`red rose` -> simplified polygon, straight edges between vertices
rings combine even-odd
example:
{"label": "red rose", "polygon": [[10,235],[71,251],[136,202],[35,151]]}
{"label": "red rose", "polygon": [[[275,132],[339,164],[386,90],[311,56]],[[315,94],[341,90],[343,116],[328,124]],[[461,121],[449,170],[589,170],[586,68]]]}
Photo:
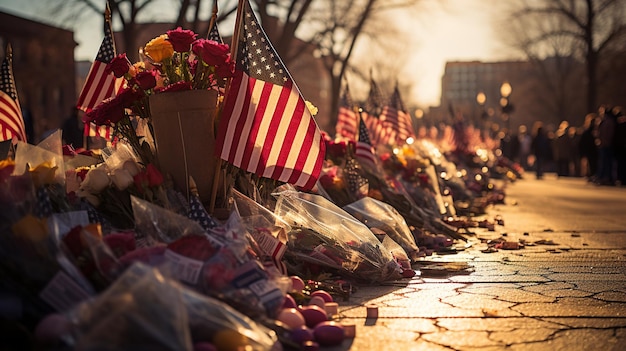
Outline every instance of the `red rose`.
{"label": "red rose", "polygon": [[115,77],[119,78],[124,76],[129,70],[132,65],[128,59],[125,53],[123,53],[112,59],[110,63],[108,63],[105,69],[106,74],[114,73]]}
{"label": "red rose", "polygon": [[229,57],[230,49],[227,44],[222,44],[212,40],[202,39],[197,39],[192,45],[192,51],[197,55],[208,65],[213,66],[217,66],[225,64],[229,61]]}
{"label": "red rose", "polygon": [[119,122],[124,116],[124,107],[121,100],[117,97],[109,99],[104,101],[95,108],[84,115],[83,120],[86,123],[92,122],[98,125],[108,125]]}
{"label": "red rose", "polygon": [[62,146],[62,151],[64,156],[75,156],[77,155],[76,151],[73,146],[69,144],[66,144]]}
{"label": "red rose", "polygon": [[179,82],[171,84],[163,88],[157,89],[154,90],[157,92],[170,92],[181,91],[192,90],[192,87],[191,82],[183,81],[179,81]]}
{"label": "red rose", "polygon": [[121,90],[116,97],[120,104],[125,108],[132,107],[134,103],[142,99],[145,95],[143,92],[135,90],[131,88],[126,88]]}
{"label": "red rose", "polygon": [[188,52],[192,43],[196,40],[197,34],[190,30],[184,30],[180,27],[176,28],[178,29],[167,31],[168,41],[172,44],[174,51],[179,52]]}
{"label": "red rose", "polygon": [[233,76],[235,65],[234,61],[231,61],[230,54],[229,54],[226,62],[222,64],[216,66],[215,73],[219,78],[229,78]]}
{"label": "red rose", "polygon": [[161,185],[162,184],[164,180],[162,175],[158,169],[152,164],[148,164],[146,170],[148,182],[148,185],[152,187]]}
{"label": "red rose", "polygon": [[140,88],[144,90],[148,90],[153,88],[155,87],[157,83],[156,76],[156,71],[152,70],[140,72],[136,75],[135,79]]}
{"label": "red rose", "polygon": [[147,172],[144,170],[135,175],[133,178],[136,187],[142,194],[144,191],[144,187],[148,185],[148,177]]}

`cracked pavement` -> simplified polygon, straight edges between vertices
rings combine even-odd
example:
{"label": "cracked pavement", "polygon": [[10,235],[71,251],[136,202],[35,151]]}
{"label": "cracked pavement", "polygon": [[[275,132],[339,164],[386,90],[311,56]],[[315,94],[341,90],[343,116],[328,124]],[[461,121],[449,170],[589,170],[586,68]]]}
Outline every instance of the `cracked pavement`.
{"label": "cracked pavement", "polygon": [[[626,199],[626,188],[598,187],[587,183],[582,179],[558,179],[549,176],[540,182],[529,176],[507,187],[505,204],[489,208],[484,218],[492,220],[496,215],[503,216],[504,226],[496,225],[494,232],[481,228],[470,228],[471,234],[467,234],[469,246],[455,254],[428,257],[412,266],[419,273],[415,277],[374,286],[359,287],[348,301],[340,301],[338,321],[356,326],[356,338],[347,340],[340,346],[326,350],[626,350]],[[484,253],[488,241],[498,239],[527,243],[522,249]],[[378,308],[378,318],[367,318],[367,308],[374,305]]]}

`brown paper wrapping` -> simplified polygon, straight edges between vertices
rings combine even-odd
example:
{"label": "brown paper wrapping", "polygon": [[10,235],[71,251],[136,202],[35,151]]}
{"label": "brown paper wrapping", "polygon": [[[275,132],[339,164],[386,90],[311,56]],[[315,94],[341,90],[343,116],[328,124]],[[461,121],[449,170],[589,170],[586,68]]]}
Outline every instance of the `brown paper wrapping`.
{"label": "brown paper wrapping", "polygon": [[217,105],[217,92],[213,90],[190,90],[186,91],[157,93],[149,98],[158,161],[160,169],[165,175],[170,174],[176,187],[189,198],[189,176],[193,177],[202,203],[209,203],[212,193],[213,179],[216,173],[215,168],[219,165],[217,159],[214,155],[215,143],[215,132],[214,121],[216,117]]}

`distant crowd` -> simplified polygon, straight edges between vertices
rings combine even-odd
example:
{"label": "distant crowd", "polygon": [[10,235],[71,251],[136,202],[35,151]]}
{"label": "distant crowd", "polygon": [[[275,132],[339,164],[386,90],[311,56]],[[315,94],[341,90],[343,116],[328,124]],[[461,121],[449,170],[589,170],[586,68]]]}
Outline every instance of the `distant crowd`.
{"label": "distant crowd", "polygon": [[536,122],[530,132],[525,125],[520,126],[517,133],[504,135],[500,140],[500,147],[504,156],[519,163],[526,170],[534,170],[538,179],[542,178],[545,172],[554,171],[560,177],[586,177],[588,181],[600,185],[626,185],[626,115],[621,107],[601,106],[598,111],[587,115],[582,126],[570,125],[569,121],[562,121],[554,132],[547,130],[541,122]]}

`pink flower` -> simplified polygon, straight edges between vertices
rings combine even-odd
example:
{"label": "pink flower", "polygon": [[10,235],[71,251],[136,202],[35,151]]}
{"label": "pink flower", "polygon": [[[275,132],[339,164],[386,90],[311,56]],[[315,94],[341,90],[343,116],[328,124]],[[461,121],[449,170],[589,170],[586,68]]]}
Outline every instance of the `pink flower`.
{"label": "pink flower", "polygon": [[132,65],[128,59],[125,53],[123,53],[112,59],[110,63],[108,63],[105,69],[105,73],[109,75],[112,71],[116,78],[123,77],[129,70]]}
{"label": "pink flower", "polygon": [[227,44],[222,44],[212,40],[203,39],[199,39],[192,43],[192,51],[197,55],[208,65],[213,66],[217,66],[225,64],[229,61],[229,57],[230,49]]}
{"label": "pink flower", "polygon": [[167,31],[168,41],[173,45],[174,51],[179,52],[188,52],[190,49],[192,43],[196,40],[197,34],[190,30],[184,30],[180,27],[176,28],[178,29]]}

